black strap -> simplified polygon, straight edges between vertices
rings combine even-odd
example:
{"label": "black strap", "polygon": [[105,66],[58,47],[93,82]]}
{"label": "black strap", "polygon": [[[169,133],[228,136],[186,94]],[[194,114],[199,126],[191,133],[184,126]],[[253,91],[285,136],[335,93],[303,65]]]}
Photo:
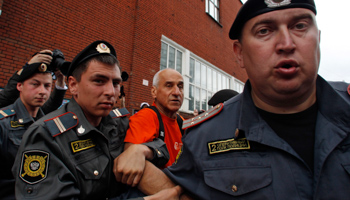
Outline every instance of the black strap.
{"label": "black strap", "polygon": [[177,114],[177,122],[182,135],[184,135],[184,131],[183,128],[182,130],[183,120],[179,114]]}
{"label": "black strap", "polygon": [[[163,121],[162,120],[161,115],[157,108],[154,106],[148,106],[150,107],[146,107],[153,110],[157,115],[159,123],[159,138],[163,140],[164,141],[165,134]],[[180,115],[177,114],[177,122],[182,135],[183,135],[184,131],[182,129],[183,120],[180,116]]]}

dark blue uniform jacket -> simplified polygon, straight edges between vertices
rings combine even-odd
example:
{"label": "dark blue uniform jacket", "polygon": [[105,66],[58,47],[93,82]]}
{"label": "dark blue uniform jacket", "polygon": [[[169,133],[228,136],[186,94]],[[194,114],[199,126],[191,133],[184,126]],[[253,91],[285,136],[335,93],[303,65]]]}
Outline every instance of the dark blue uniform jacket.
{"label": "dark blue uniform jacket", "polygon": [[[176,164],[164,170],[166,174],[174,181],[179,184],[198,199],[237,199],[296,200],[301,199],[305,200],[316,199],[350,199],[350,99],[347,90],[347,84],[341,83],[335,84],[334,88],[319,76],[317,82],[317,96],[318,110],[315,135],[314,158],[314,170],[310,169],[300,156],[295,152],[289,144],[279,137],[259,115],[254,105],[250,94],[251,88],[249,81],[246,85],[243,93],[227,101],[219,114],[205,122],[189,129],[183,138],[183,150]],[[250,142],[250,149],[238,149],[234,142],[226,142],[226,146],[213,144],[220,144],[233,138],[237,139],[245,137]],[[239,131],[238,138],[234,138],[237,127]],[[209,149],[214,147],[221,148],[221,150]]]}

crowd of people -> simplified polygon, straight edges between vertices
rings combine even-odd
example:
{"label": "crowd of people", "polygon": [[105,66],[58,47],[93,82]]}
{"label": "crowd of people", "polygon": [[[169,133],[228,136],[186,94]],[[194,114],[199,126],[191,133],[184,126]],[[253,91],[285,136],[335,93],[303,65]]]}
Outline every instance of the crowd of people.
{"label": "crowd of people", "polygon": [[[0,198],[5,199],[129,199],[137,200],[172,199],[347,199],[350,194],[350,96],[347,82],[326,82],[318,73],[320,58],[320,33],[316,21],[317,11],[313,0],[249,0],[240,8],[228,35],[233,41],[233,52],[239,65],[247,71],[248,79],[241,95],[232,90],[218,91],[207,104],[213,106],[207,111],[197,111],[194,118],[185,120],[179,113],[184,97],[184,78],[178,71],[169,68],[158,71],[154,76],[150,93],[154,101],[151,106],[145,102],[141,103],[139,111],[132,116],[125,108],[115,108],[116,98],[122,98],[121,92],[122,82],[127,80],[120,67],[117,53],[111,44],[103,40],[94,41],[77,54],[71,62],[63,61],[61,68],[53,67],[53,57],[64,59],[63,54],[46,50],[38,52],[18,71],[11,77],[0,96],[0,154],[3,162],[0,166]],[[71,100],[60,108],[67,88],[72,95]],[[56,85],[51,93],[52,84]]]}

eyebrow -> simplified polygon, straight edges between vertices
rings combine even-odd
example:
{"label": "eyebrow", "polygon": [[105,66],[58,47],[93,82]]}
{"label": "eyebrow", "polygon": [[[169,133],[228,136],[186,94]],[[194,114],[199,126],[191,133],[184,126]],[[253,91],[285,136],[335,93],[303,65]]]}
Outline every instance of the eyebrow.
{"label": "eyebrow", "polygon": [[[96,74],[91,77],[93,78],[97,78],[110,79],[109,77],[102,74]],[[118,77],[119,78],[115,78],[111,80],[117,80],[121,81],[122,80],[120,76],[120,78]]]}
{"label": "eyebrow", "polygon": [[[303,19],[308,19],[312,21],[313,21],[313,16],[312,18],[311,14],[307,13],[302,13],[304,14],[300,14],[292,17],[292,21],[297,21]],[[271,24],[275,22],[277,20],[275,19],[263,19],[261,20],[256,22],[253,26],[251,30],[253,30],[258,26],[262,24]]]}
{"label": "eyebrow", "polygon": [[50,81],[46,82],[43,82],[37,79],[33,78],[33,79],[30,80],[33,81],[34,81],[38,83],[47,84],[52,84],[52,80],[50,83]]}

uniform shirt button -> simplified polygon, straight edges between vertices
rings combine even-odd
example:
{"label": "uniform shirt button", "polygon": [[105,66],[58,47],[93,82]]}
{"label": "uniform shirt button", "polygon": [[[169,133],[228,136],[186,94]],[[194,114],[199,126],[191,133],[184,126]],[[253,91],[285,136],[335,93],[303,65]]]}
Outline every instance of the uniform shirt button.
{"label": "uniform shirt button", "polygon": [[99,173],[96,169],[94,172],[95,177],[96,176],[100,175],[99,174]]}
{"label": "uniform shirt button", "polygon": [[238,189],[236,185],[232,185],[232,188],[231,188],[233,192],[237,192]]}
{"label": "uniform shirt button", "polygon": [[30,194],[33,192],[33,188],[27,188],[27,193]]}

